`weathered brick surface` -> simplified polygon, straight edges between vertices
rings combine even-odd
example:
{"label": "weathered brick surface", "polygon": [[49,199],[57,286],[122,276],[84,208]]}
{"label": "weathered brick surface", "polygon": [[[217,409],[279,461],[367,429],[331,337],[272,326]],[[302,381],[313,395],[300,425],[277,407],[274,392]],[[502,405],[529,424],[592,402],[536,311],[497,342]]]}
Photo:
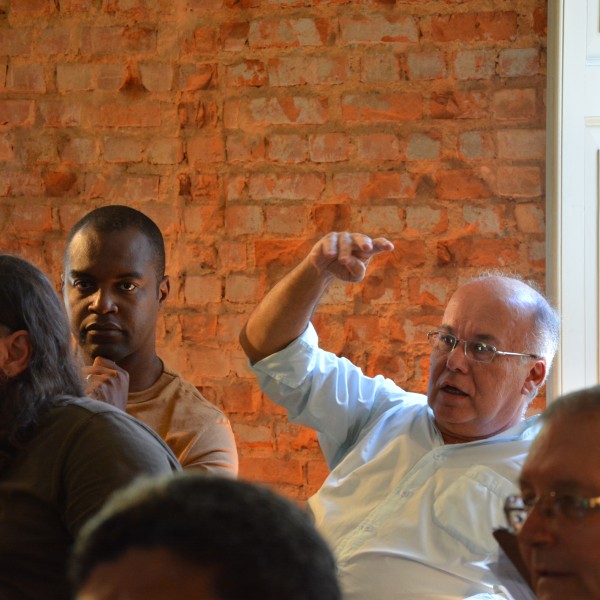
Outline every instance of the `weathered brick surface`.
{"label": "weathered brick surface", "polygon": [[301,501],[316,490],[327,473],[313,432],[287,423],[285,412],[261,396],[237,342],[239,329],[255,303],[304,255],[315,239],[331,229],[360,230],[394,240],[396,251],[373,262],[369,279],[361,286],[336,285],[326,294],[315,320],[324,346],[357,360],[367,373],[383,372],[411,390],[426,390],[428,362],[427,331],[435,325],[457,281],[488,267],[508,268],[543,283],[545,264],[544,166],[547,0],[379,1],[141,0],[0,0],[0,228],[3,251],[22,253],[58,280],[65,233],[89,209],[107,203],[125,203],[144,210],[158,222],[166,237],[172,292],[159,323],[160,353],[229,414],[239,443],[242,476],[263,481]]}

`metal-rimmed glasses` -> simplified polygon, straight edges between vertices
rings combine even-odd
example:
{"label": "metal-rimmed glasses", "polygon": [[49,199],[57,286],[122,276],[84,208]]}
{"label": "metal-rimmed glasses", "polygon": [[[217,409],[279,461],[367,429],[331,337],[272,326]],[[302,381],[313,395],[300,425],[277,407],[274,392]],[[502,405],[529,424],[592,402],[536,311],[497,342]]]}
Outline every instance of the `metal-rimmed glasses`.
{"label": "metal-rimmed glasses", "polygon": [[534,354],[502,351],[491,345],[484,342],[459,339],[455,336],[444,331],[436,330],[428,332],[427,337],[431,346],[438,352],[448,354],[454,350],[459,343],[464,343],[464,353],[467,358],[476,362],[488,363],[492,361],[496,355],[521,356],[537,359],[541,356]]}
{"label": "metal-rimmed glasses", "polygon": [[542,515],[548,518],[564,517],[574,521],[581,520],[587,511],[600,509],[600,497],[584,498],[574,495],[551,491],[538,496],[524,498],[520,495],[512,495],[507,497],[504,507],[505,515],[511,532],[516,533],[520,531],[529,515],[535,506],[539,506]]}

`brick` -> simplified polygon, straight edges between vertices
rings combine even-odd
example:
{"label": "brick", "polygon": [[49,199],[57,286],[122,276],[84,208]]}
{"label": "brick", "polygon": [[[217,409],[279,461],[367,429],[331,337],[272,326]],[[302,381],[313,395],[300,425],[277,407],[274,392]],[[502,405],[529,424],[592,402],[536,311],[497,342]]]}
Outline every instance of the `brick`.
{"label": "brick", "polygon": [[66,127],[73,127],[81,125],[82,115],[82,108],[80,104],[76,102],[70,101],[66,98],[57,101],[49,100],[43,100],[38,103],[39,111],[41,115],[43,125],[47,127],[59,128]]}
{"label": "brick", "polygon": [[19,1],[11,4],[11,17],[17,20],[26,19],[28,20],[37,17],[47,17],[56,13],[58,9],[53,2],[48,2],[45,0],[19,0]]}
{"label": "brick", "polygon": [[408,143],[406,157],[407,155],[407,160],[431,160],[439,158],[440,154],[441,144],[439,140],[432,136],[420,133],[417,133],[410,136]]}
{"label": "brick", "polygon": [[181,140],[176,138],[170,139],[161,138],[152,140],[148,144],[146,150],[146,158],[150,164],[165,165],[170,165],[179,164],[183,159],[183,148]]}
{"label": "brick", "polygon": [[243,50],[248,42],[248,38],[250,26],[249,22],[230,22],[221,25],[219,38],[223,50],[233,52]]}
{"label": "brick", "polygon": [[17,127],[29,127],[33,123],[35,114],[35,105],[33,101],[29,100],[22,100],[0,99],[0,129],[9,129]]}
{"label": "brick", "polygon": [[535,8],[533,12],[533,27],[534,31],[539,37],[544,38],[547,36],[547,32],[548,16],[546,6],[542,6],[544,7]]}
{"label": "brick", "polygon": [[235,206],[227,206],[225,219],[227,229],[233,231],[237,231],[239,235],[244,234],[257,233],[262,231],[264,221],[263,210],[260,206],[250,205],[239,205]]}
{"label": "brick", "polygon": [[228,127],[236,127],[243,128],[257,126],[289,124],[304,125],[325,123],[328,118],[328,104],[326,98],[300,97],[264,98],[258,98],[241,101],[237,121],[227,123]]}
{"label": "brick", "polygon": [[202,205],[193,204],[184,208],[184,226],[186,231],[190,233],[203,234],[221,231],[225,222],[225,217],[223,207],[214,204]]}
{"label": "brick", "polygon": [[8,134],[0,134],[0,161],[3,162],[11,161],[15,157],[13,137]]}
{"label": "brick", "polygon": [[504,77],[531,77],[537,75],[540,70],[540,64],[539,51],[535,48],[511,48],[500,51],[499,55],[498,74]]}
{"label": "brick", "polygon": [[367,210],[358,210],[358,219],[360,231],[379,232],[399,232],[404,228],[403,215],[397,205],[391,206],[370,206]]}
{"label": "brick", "polygon": [[45,75],[43,66],[39,65],[19,65],[9,64],[6,79],[6,88],[11,91],[16,92],[31,92],[40,93],[46,91]]}
{"label": "brick", "polygon": [[192,64],[188,65],[180,65],[178,72],[178,81],[177,85],[179,90],[188,91],[214,89],[217,84],[217,71],[215,65],[211,64]]}
{"label": "brick", "polygon": [[69,28],[54,27],[41,30],[35,44],[35,49],[37,53],[46,56],[62,55],[70,52],[72,45],[72,30]]}
{"label": "brick", "polygon": [[45,194],[51,197],[71,196],[79,194],[77,175],[75,173],[66,171],[55,171],[53,172],[49,172],[44,175],[44,180]]}
{"label": "brick", "polygon": [[103,156],[105,161],[118,163],[129,162],[140,162],[142,159],[142,146],[139,140],[131,138],[119,137],[113,138],[104,138],[104,149]]}
{"label": "brick", "polygon": [[488,131],[467,131],[459,134],[459,151],[464,159],[469,160],[477,160],[493,158],[496,154],[495,147],[495,142],[492,133]]}
{"label": "brick", "polygon": [[536,93],[535,89],[528,88],[522,89],[506,89],[497,91],[493,93],[492,110],[495,118],[501,120],[518,120],[531,119],[537,115]]}
{"label": "brick", "polygon": [[499,167],[497,171],[497,193],[502,196],[517,198],[525,198],[538,197],[542,192],[542,171],[537,167]]}
{"label": "brick", "polygon": [[89,64],[60,63],[56,67],[56,76],[57,87],[60,92],[82,91],[92,89],[93,67]]}
{"label": "brick", "polygon": [[518,262],[519,252],[519,240],[500,238],[502,239],[477,239],[471,237],[437,243],[437,260],[438,266],[449,266],[468,267],[487,268],[512,266]]}
{"label": "brick", "polygon": [[286,206],[277,205],[273,206],[267,206],[265,210],[266,222],[265,220],[266,227],[270,234],[278,235],[301,236],[305,231],[309,209],[305,205],[297,206]]}
{"label": "brick", "polygon": [[18,28],[11,28],[3,27],[1,36],[0,37],[0,55],[9,56],[18,56],[30,54],[32,47],[32,28],[26,28],[22,27]]}
{"label": "brick", "polygon": [[497,132],[498,144],[498,157],[504,159],[513,159],[517,160],[532,159],[545,160],[545,154],[546,150],[545,141],[545,130],[522,130],[502,130]]}
{"label": "brick", "polygon": [[432,39],[439,42],[458,41],[464,42],[514,40],[518,31],[517,12],[510,11],[508,12],[466,13],[458,13],[433,17],[431,21]]}
{"label": "brick", "polygon": [[190,305],[204,305],[210,303],[216,303],[221,301],[222,297],[222,282],[221,277],[214,275],[189,275],[185,278],[184,287],[185,301]]}
{"label": "brick", "polygon": [[419,38],[419,32],[416,20],[413,16],[397,16],[373,15],[365,16],[355,15],[345,16],[339,18],[340,36],[340,42],[348,44],[363,43],[398,42],[417,42]]}
{"label": "brick", "polygon": [[258,161],[265,158],[266,151],[264,138],[261,136],[252,136],[242,133],[232,133],[226,137],[225,145],[226,159],[228,163]]}
{"label": "brick", "polygon": [[448,216],[446,211],[441,209],[428,206],[408,206],[406,209],[406,226],[405,235],[420,236],[424,234],[434,234],[443,232],[448,229]]}
{"label": "brick", "polygon": [[496,50],[478,50],[467,50],[458,52],[454,64],[454,72],[458,80],[488,79],[494,76],[496,68]]}
{"label": "brick", "polygon": [[111,91],[115,91],[120,89],[124,86],[128,74],[128,70],[126,64],[101,64],[96,67],[96,75],[97,85],[100,90]]}
{"label": "brick", "polygon": [[250,458],[242,454],[240,461],[239,476],[250,481],[255,481],[263,483],[284,483],[298,485],[302,484],[303,480],[303,476],[302,463],[295,459],[289,459],[285,461],[285,470],[282,471],[282,467],[281,460],[277,458],[261,457],[254,457]]}
{"label": "brick", "polygon": [[367,94],[345,94],[342,99],[342,115],[345,121],[352,122],[378,122],[412,120],[420,119],[423,114],[423,101],[420,93],[392,94],[369,93]]}
{"label": "brick", "polygon": [[276,134],[269,137],[267,141],[267,156],[269,160],[282,163],[304,163],[308,158],[308,140],[303,136],[293,134],[285,135],[278,135]]}
{"label": "brick", "polygon": [[225,285],[225,301],[233,303],[243,303],[254,302],[260,290],[260,282],[257,277],[237,274],[231,274],[226,278]]}
{"label": "brick", "polygon": [[210,380],[226,379],[230,372],[230,362],[229,355],[225,353],[220,349],[211,348],[197,344],[192,344],[187,349],[190,362],[194,367],[194,371],[199,379],[203,381]]}
{"label": "brick", "polygon": [[[50,207],[38,204],[27,202],[18,206],[18,210],[13,211],[11,218],[11,226],[17,231],[29,231],[39,233],[43,233],[52,231],[52,212]],[[34,255],[26,257],[34,263],[39,263],[40,254]],[[23,256],[23,250],[20,248],[15,252]],[[7,249],[2,250],[7,252]]]}
{"label": "brick", "polygon": [[283,173],[278,175],[257,174],[253,174],[250,178],[248,186],[250,197],[255,200],[264,200],[274,198],[282,200],[295,200],[318,201],[320,198],[325,186],[325,180],[323,175],[318,173]]}
{"label": "brick", "polygon": [[414,277],[410,277],[408,281],[408,297],[409,301],[413,306],[434,307],[440,309],[444,309],[451,295],[448,289],[448,284],[447,280],[438,278],[424,279]]}
{"label": "brick", "polygon": [[440,93],[436,92],[432,93],[430,110],[432,118],[445,119],[480,119],[488,116],[489,108],[489,98],[485,93],[476,91],[457,92],[449,91]]}
{"label": "brick", "polygon": [[0,171],[0,196],[9,196],[13,197],[22,196],[41,196],[44,190],[42,178],[37,174],[28,172],[10,171]]}
{"label": "brick", "polygon": [[474,232],[488,234],[488,233],[501,234],[502,230],[500,216],[496,207],[482,207],[470,205],[466,205],[463,209],[464,220],[467,225],[467,229],[470,234]]}
{"label": "brick", "polygon": [[324,134],[316,134],[309,136],[309,148],[310,158],[313,162],[318,163],[340,162],[349,159],[350,147],[347,135],[340,133],[326,133]]}
{"label": "brick", "polygon": [[200,167],[207,163],[215,163],[222,162],[225,157],[225,148],[223,140],[219,134],[215,135],[198,135],[188,140],[186,153],[189,165]]}
{"label": "brick", "polygon": [[326,42],[329,34],[329,21],[324,19],[297,18],[299,19],[281,19],[255,20],[250,23],[248,35],[248,42],[251,49],[270,48],[311,47],[323,46]]}
{"label": "brick", "polygon": [[235,413],[250,414],[258,412],[261,404],[261,393],[256,387],[245,382],[227,386],[222,396],[222,400],[225,411],[229,414]]}
{"label": "brick", "polygon": [[165,92],[172,89],[174,76],[174,70],[172,64],[161,62],[142,62],[138,65],[142,84],[149,92]]}
{"label": "brick", "polygon": [[245,448],[260,448],[273,449],[274,445],[273,441],[275,437],[270,426],[260,425],[255,424],[251,425],[238,423],[233,428],[235,436],[244,440]]}
{"label": "brick", "polygon": [[335,174],[333,178],[334,193],[339,200],[365,200],[399,198],[409,198],[414,197],[416,190],[414,181],[408,174],[388,172],[377,172],[371,173],[364,172],[360,173],[343,173]]}
{"label": "brick", "polygon": [[435,178],[436,182],[436,197],[441,199],[456,200],[485,198],[490,197],[491,192],[487,184],[476,172],[469,170],[453,170],[438,173]]}
{"label": "brick", "polygon": [[83,28],[81,52],[97,57],[109,55],[122,56],[141,54],[151,55],[156,51],[157,36],[155,30],[147,27],[99,27]]}
{"label": "brick", "polygon": [[83,164],[95,162],[98,158],[98,152],[96,139],[90,138],[71,138],[62,142],[59,148],[59,155],[62,161],[69,163]]}
{"label": "brick", "polygon": [[[223,241],[218,248],[218,252],[221,266],[227,270],[246,270],[248,267],[248,254],[246,244],[241,242]],[[241,330],[241,324],[237,331]]]}
{"label": "brick", "polygon": [[406,74],[409,80],[429,80],[442,79],[447,76],[447,68],[444,54],[439,50],[434,52],[421,52],[409,53],[406,58]]}
{"label": "brick", "polygon": [[292,56],[272,58],[268,62],[268,81],[271,86],[322,85],[337,85],[345,82],[350,77],[350,66],[349,61],[346,57],[306,56],[297,57]]}
{"label": "brick", "polygon": [[247,86],[258,87],[265,85],[268,80],[267,70],[263,61],[254,59],[252,60],[245,60],[236,64],[227,67],[226,76],[227,85],[231,87]]}
{"label": "brick", "polygon": [[215,338],[217,330],[217,315],[200,314],[197,310],[192,314],[183,314],[179,315],[178,322],[181,332],[181,338],[183,342],[204,343],[207,339],[211,339]]}
{"label": "brick", "polygon": [[543,234],[545,231],[545,226],[544,209],[541,204],[527,203],[525,204],[517,204],[515,207],[515,217],[519,231],[526,233],[538,233]]}
{"label": "brick", "polygon": [[109,101],[87,109],[87,117],[93,126],[98,127],[117,127],[121,128],[138,127],[158,127],[161,123],[161,117],[160,106],[157,101],[149,100],[134,102],[130,101],[126,102],[115,102]]}
{"label": "brick", "polygon": [[361,57],[361,68],[360,81],[367,83],[385,83],[400,81],[402,71],[399,58],[394,54],[389,52],[383,53],[379,50],[367,52]]}
{"label": "brick", "polygon": [[312,220],[317,231],[324,234],[334,231],[344,231],[350,229],[352,213],[350,206],[342,204],[320,204],[312,207],[311,212]]}
{"label": "brick", "polygon": [[356,137],[357,158],[363,160],[397,160],[401,158],[400,145],[397,136],[393,134],[383,133],[370,133]]}

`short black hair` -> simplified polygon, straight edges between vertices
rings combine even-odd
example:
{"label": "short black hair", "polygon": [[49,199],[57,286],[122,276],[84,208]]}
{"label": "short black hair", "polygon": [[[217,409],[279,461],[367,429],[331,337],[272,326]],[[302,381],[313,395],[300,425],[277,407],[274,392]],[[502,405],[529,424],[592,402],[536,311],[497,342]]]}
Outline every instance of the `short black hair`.
{"label": "short black hair", "polygon": [[211,569],[215,576],[215,590],[221,600],[337,600],[341,598],[333,555],[308,515],[293,503],[265,487],[239,480],[202,474],[182,473],[167,478],[140,481],[113,496],[101,511],[84,526],[76,542],[69,572],[76,593],[97,565],[115,560],[131,549],[165,548],[188,563]]}
{"label": "short black hair", "polygon": [[161,232],[155,222],[143,213],[130,207],[122,205],[109,205],[94,209],[81,218],[71,229],[67,237],[64,256],[64,263],[66,267],[68,248],[73,238],[78,232],[87,227],[96,231],[108,233],[126,230],[132,228],[143,234],[147,239],[152,250],[154,264],[158,283],[164,278],[166,262],[164,240]]}

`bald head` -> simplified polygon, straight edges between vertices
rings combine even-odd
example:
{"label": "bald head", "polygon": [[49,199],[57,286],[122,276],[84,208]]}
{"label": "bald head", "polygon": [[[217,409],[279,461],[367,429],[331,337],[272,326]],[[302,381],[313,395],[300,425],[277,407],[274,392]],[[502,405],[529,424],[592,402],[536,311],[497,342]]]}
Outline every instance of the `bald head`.
{"label": "bald head", "polygon": [[560,327],[560,320],[557,312],[537,289],[535,283],[499,274],[484,274],[468,281],[457,289],[455,294],[475,296],[480,291],[491,298],[495,298],[506,308],[507,314],[511,321],[523,327],[522,336],[523,349],[527,347],[527,351],[545,358],[548,372],[549,371],[558,347]]}

